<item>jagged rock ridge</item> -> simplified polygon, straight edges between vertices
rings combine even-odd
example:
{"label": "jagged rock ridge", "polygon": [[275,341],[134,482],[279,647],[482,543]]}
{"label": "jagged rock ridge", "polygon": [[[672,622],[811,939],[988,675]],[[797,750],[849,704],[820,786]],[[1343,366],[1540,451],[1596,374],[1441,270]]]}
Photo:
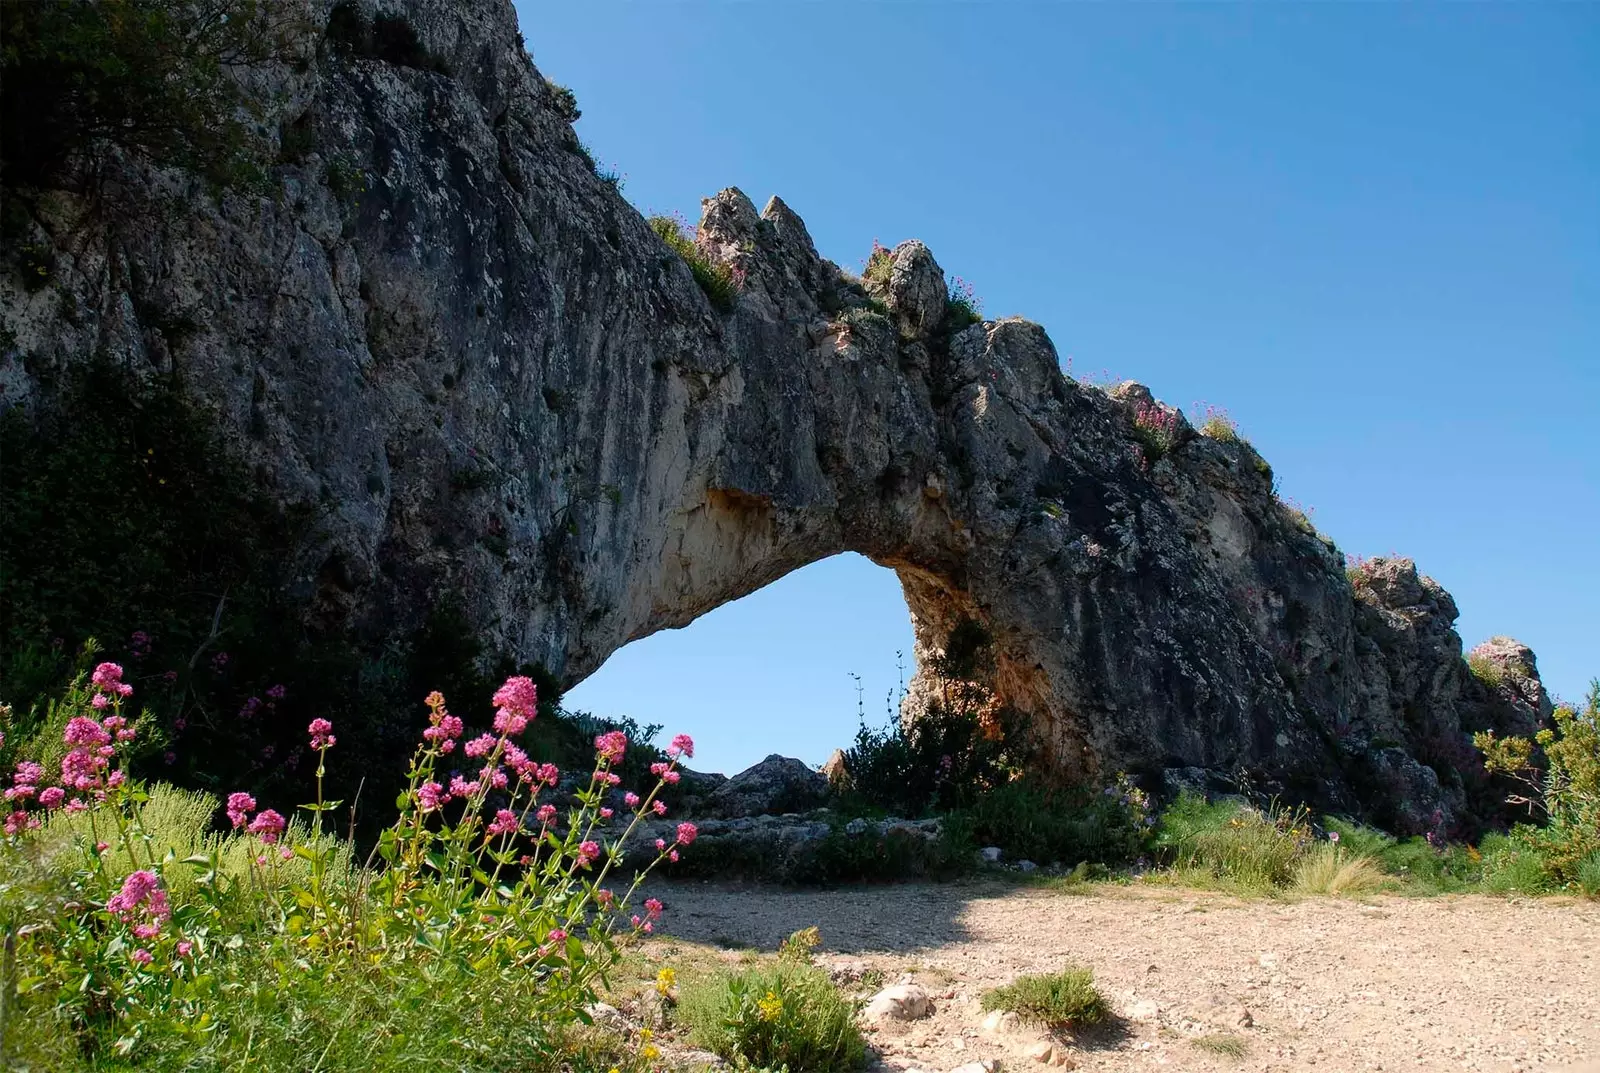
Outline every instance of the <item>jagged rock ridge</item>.
{"label": "jagged rock ridge", "polygon": [[[1251,774],[1258,784],[1421,829],[1459,806],[1459,791],[1438,781],[1473,727],[1522,728],[1549,708],[1529,652],[1502,644],[1489,654],[1510,669],[1493,697],[1462,663],[1451,598],[1405,560],[1370,563],[1349,580],[1340,553],[1275,499],[1269,468],[1247,444],[1202,436],[1136,384],[1108,392],[1069,380],[1044,329],[1017,318],[949,330],[944,273],[921,243],[904,243],[871,289],[818,255],[799,215],[775,197],[760,212],[736,189],[705,202],[697,243],[744,280],[732,312],[714,310],[684,264],[585,159],[553,89],[530,64],[508,3],[414,0],[399,6],[436,62],[427,70],[320,48],[313,63],[269,75],[279,128],[313,130],[315,150],[276,169],[273,195],[207,200],[191,182],[187,211],[156,226],[108,220],[69,230],[70,198],[45,203],[32,226],[56,251],[55,287],[32,291],[3,282],[10,346],[0,376],[9,404],[33,405],[49,395],[52,373],[95,353],[152,373],[176,369],[286,502],[316,506],[321,522],[295,562],[296,592],[323,619],[381,632],[415,620],[430,601],[451,593],[500,650],[540,661],[574,684],[626,642],[691,620],[810,562],[856,550],[899,574],[924,658],[969,619],[992,637],[994,692],[1029,715],[1046,767],[1066,778],[1101,778],[1116,770]],[[1133,435],[1139,410],[1165,412],[1172,442],[1153,463]],[[135,183],[182,192],[187,179],[128,166]],[[193,328],[178,339],[161,328],[177,317]]]}

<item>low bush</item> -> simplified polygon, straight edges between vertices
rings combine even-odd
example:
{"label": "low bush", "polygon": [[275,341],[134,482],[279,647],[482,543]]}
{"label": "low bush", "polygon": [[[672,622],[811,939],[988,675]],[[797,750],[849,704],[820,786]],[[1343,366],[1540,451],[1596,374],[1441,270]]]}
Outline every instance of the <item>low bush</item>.
{"label": "low bush", "polygon": [[687,1025],[693,1042],[729,1061],[773,1069],[785,1068],[791,1073],[822,1073],[863,1068],[866,1063],[866,1045],[855,1023],[855,1006],[836,989],[824,972],[791,957],[769,965],[699,978],[683,986],[677,1011]]}
{"label": "low bush", "polygon": [[1562,703],[1555,708],[1550,726],[1540,730],[1532,739],[1517,737],[1499,738],[1488,730],[1474,735],[1474,744],[1482,751],[1488,771],[1511,779],[1525,789],[1506,798],[1509,804],[1527,807],[1544,822],[1539,826],[1519,823],[1509,835],[1517,847],[1516,882],[1526,882],[1532,877],[1522,856],[1538,860],[1547,887],[1578,886],[1583,863],[1600,853],[1600,680],[1594,681],[1582,707]]}
{"label": "low bush", "polygon": [[998,846],[1012,859],[1024,858],[1042,864],[1087,862],[1115,867],[1131,864],[1147,851],[1155,821],[1148,796],[1125,776],[1099,794],[1047,786],[1029,778],[1018,779],[988,790],[955,815],[970,831],[970,839],[978,846]]}
{"label": "low bush", "polygon": [[[24,1068],[103,1069],[111,1058],[190,1069],[307,1068],[307,1041],[316,1040],[320,1070],[400,1070],[424,1063],[487,1069],[557,1069],[575,1052],[596,1050],[578,1027],[623,939],[651,931],[661,903],[632,904],[645,874],[695,841],[695,827],[685,822],[643,870],[626,879],[619,874],[624,844],[643,818],[667,811],[659,796],[694,743],[680,734],[654,769],[655,787],[626,797],[632,820],[621,837],[607,838],[600,827],[630,744],[621,730],[598,735],[588,784],[561,809],[550,799],[560,773],[518,745],[537,715],[537,689],[528,677],[511,677],[496,693],[493,731],[472,737],[435,692],[394,823],[380,834],[367,865],[354,866],[349,843],[330,832],[330,815],[344,806],[323,796],[326,761],[337,743],[331,722],[318,718],[308,728],[317,797],[297,823],[239,791],[222,801],[228,829],[208,830],[217,799],[137,782],[124,766],[143,730],[124,713],[133,692],[121,666],[106,661],[65,696],[64,753],[51,771],[38,761],[19,762],[9,788],[0,865],[0,919],[8,962],[26,967],[0,1009],[0,1036]],[[624,1054],[608,1064],[635,1066]]]}
{"label": "low bush", "polygon": [[948,296],[944,329],[953,332],[982,321],[982,301],[975,295],[973,285],[962,277],[952,275],[948,282]]}
{"label": "low bush", "polygon": [[1177,446],[1179,430],[1179,417],[1177,413],[1151,403],[1140,403],[1135,412],[1133,423],[1133,434],[1147,463],[1153,464],[1168,454]]}
{"label": "low bush", "polygon": [[740,276],[733,267],[715,260],[702,250],[681,219],[671,216],[656,215],[649,218],[647,222],[653,231],[686,262],[694,278],[714,307],[721,312],[732,312],[741,286]]}
{"label": "low bush", "polygon": [[1009,1011],[1054,1030],[1078,1029],[1104,1022],[1112,1016],[1109,1005],[1094,985],[1092,969],[1073,966],[1054,974],[1020,976],[1007,985],[987,991],[981,999],[983,1009]]}

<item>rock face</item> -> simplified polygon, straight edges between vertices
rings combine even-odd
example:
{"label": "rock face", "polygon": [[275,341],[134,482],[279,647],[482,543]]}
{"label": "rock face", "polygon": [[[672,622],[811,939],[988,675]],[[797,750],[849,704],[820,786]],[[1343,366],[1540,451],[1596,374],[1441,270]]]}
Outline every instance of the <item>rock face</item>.
{"label": "rock face", "polygon": [[826,776],[799,760],[774,754],[716,787],[698,806],[698,814],[712,817],[729,818],[804,812],[821,806],[828,796],[829,784]]}
{"label": "rock face", "polygon": [[[492,649],[540,663],[575,684],[624,643],[693,619],[812,561],[854,550],[899,573],[922,657],[938,652],[958,623],[978,622],[992,641],[994,693],[1029,716],[1044,769],[1074,780],[1193,767],[1349,809],[1421,817],[1460,806],[1448,764],[1473,726],[1522,726],[1546,705],[1528,652],[1519,683],[1489,696],[1462,663],[1451,598],[1405,560],[1368,564],[1351,584],[1337,549],[1274,497],[1270,469],[1245,442],[1200,436],[1179,416],[1163,451],[1141,446],[1136,422],[1154,400],[1136,384],[1109,393],[1068,379],[1043,328],[1018,318],[951,329],[943,271],[921,243],[903,243],[876,292],[819,256],[798,215],[775,197],[761,211],[730,188],[703,203],[698,248],[742,280],[732,312],[714,309],[688,267],[583,156],[556,93],[529,62],[508,0],[410,0],[397,4],[436,63],[426,70],[319,48],[313,63],[255,75],[270,94],[267,128],[310,132],[312,151],[273,168],[271,193],[207,198],[197,180],[124,165],[129,190],[178,192],[179,213],[81,223],[69,194],[39,200],[26,237],[54,249],[52,286],[28,290],[10,272],[2,282],[5,405],[47,405],[60,371],[94,353],[151,375],[177,373],[255,466],[267,493],[317,518],[294,562],[293,591],[317,620],[380,634],[413,622],[444,593],[457,597]],[[307,6],[325,24],[327,2]]]}

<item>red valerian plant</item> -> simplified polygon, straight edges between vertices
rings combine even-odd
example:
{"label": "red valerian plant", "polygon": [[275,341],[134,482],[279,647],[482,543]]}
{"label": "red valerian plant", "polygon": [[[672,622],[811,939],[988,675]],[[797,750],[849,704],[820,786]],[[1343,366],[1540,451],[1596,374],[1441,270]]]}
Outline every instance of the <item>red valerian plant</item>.
{"label": "red valerian plant", "polygon": [[[83,710],[65,723],[59,786],[38,762],[20,764],[6,793],[5,851],[9,860],[43,860],[38,833],[53,811],[88,814],[72,824],[82,861],[69,880],[70,890],[24,922],[0,921],[19,942],[18,959],[28,967],[18,998],[54,1011],[63,1024],[76,1026],[86,1046],[109,1033],[122,1053],[131,1053],[148,1032],[204,1035],[219,1030],[212,959],[255,955],[322,985],[390,963],[442,980],[483,981],[486,976],[536,994],[539,1019],[553,1033],[585,1017],[597,980],[618,957],[617,940],[651,931],[663,907],[652,898],[636,913],[630,905],[648,871],[695,841],[695,825],[679,823],[673,843],[660,841],[650,864],[614,890],[628,839],[642,820],[667,812],[659,793],[678,778],[678,759],[693,755],[693,740],[678,734],[651,788],[621,793],[631,819],[619,837],[608,800],[621,780],[618,770],[630,744],[621,730],[599,735],[586,787],[557,800],[560,771],[530,758],[516,740],[537,716],[537,689],[527,677],[510,677],[494,695],[493,732],[463,743],[465,728],[437,691],[426,698],[428,718],[393,825],[381,834],[368,867],[347,866],[348,846],[326,830],[326,815],[342,805],[323,796],[326,755],[338,743],[331,721],[318,717],[306,730],[317,761],[315,802],[300,806],[309,821],[293,823],[242,790],[227,796],[224,809],[232,833],[224,846],[248,845],[249,875],[229,878],[220,849],[183,860],[157,854],[142,822],[146,791],[122,772],[123,751],[138,736],[120,711],[130,691],[117,664],[105,663],[67,697]],[[224,943],[214,937],[243,902],[253,923]],[[0,895],[15,889],[10,866],[0,878]],[[465,770],[444,770],[448,758],[464,762]]]}

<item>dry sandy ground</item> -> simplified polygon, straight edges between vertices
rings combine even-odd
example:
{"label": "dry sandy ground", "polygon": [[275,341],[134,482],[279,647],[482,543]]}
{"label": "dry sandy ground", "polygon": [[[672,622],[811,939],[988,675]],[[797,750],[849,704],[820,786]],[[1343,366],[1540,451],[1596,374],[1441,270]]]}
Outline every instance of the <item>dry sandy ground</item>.
{"label": "dry sandy ground", "polygon": [[[837,968],[864,961],[894,984],[905,972],[937,998],[933,1017],[871,1033],[884,1070],[946,1071],[973,1061],[997,1058],[1005,1071],[1048,1069],[1025,1055],[1038,1031],[984,1032],[978,996],[1022,973],[1056,971],[1069,961],[1088,966],[1122,1018],[1110,1032],[1070,1042],[1063,1050],[1078,1070],[1302,1071],[1445,1070],[1600,1072],[1600,904],[1569,899],[1509,900],[1481,896],[1244,901],[1206,892],[1092,887],[1089,895],[977,882],[805,891],[662,883],[656,892],[667,904],[665,930],[686,940],[773,950],[784,935],[817,924],[824,938],[818,961]],[[1214,1053],[1196,1039],[1242,1040],[1243,1056]]]}

